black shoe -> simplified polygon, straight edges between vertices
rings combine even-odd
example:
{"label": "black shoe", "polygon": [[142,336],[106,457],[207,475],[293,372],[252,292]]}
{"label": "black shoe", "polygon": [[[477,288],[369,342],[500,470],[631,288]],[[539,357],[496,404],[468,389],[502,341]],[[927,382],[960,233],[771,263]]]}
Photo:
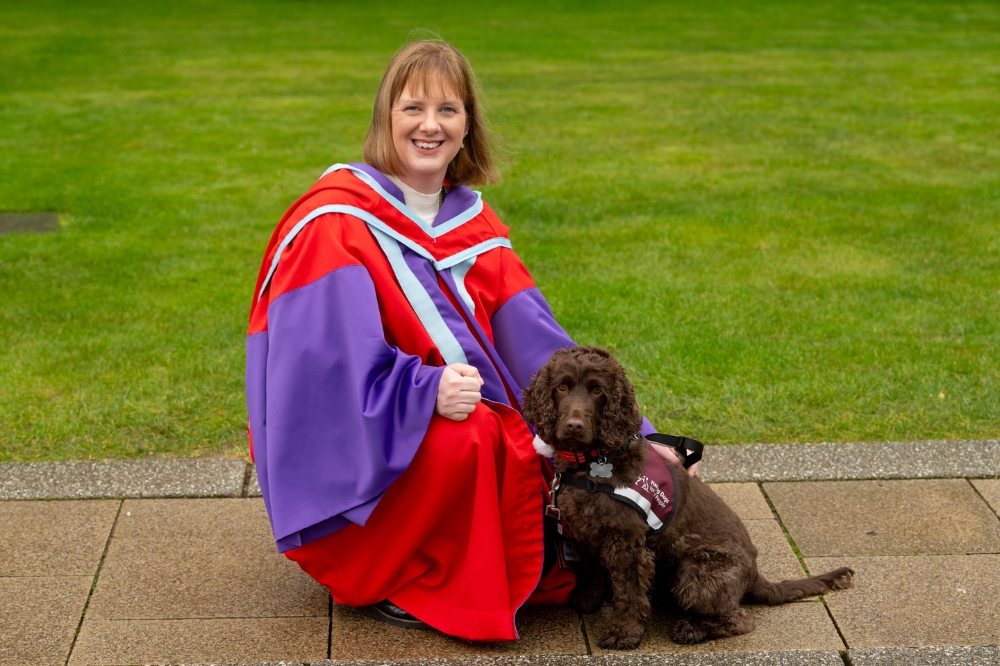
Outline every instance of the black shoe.
{"label": "black shoe", "polygon": [[375,619],[382,621],[394,626],[408,629],[429,630],[430,626],[387,600],[361,607],[343,606],[347,610]]}

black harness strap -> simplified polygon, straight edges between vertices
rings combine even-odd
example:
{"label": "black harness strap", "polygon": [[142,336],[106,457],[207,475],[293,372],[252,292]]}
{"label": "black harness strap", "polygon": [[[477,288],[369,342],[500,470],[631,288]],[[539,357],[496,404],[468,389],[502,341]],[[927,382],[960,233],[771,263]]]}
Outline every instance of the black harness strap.
{"label": "black harness strap", "polygon": [[657,433],[653,433],[646,436],[649,441],[673,448],[679,453],[684,469],[689,468],[701,460],[704,448],[704,445],[700,442],[691,438],[680,436]]}

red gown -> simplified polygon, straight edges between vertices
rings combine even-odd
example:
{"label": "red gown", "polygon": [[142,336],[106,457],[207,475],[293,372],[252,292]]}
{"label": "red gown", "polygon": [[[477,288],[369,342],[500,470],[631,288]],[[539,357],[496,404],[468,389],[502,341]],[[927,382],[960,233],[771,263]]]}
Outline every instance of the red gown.
{"label": "red gown", "polygon": [[[479,197],[466,188],[452,188],[435,225],[426,225],[409,212],[387,179],[363,164],[330,170],[286,215],[272,237],[257,284],[247,347],[247,391],[252,451],[278,546],[344,605],[361,606],[387,599],[443,632],[471,640],[488,641],[516,639],[514,615],[540,583],[543,559],[542,478],[530,431],[518,413],[520,393],[553,350],[573,344],[554,319],[507,239],[507,229]],[[442,366],[453,361],[474,364],[484,377],[483,400],[465,422],[454,422],[433,413]],[[572,587],[572,577],[548,576],[535,602],[563,603]]]}

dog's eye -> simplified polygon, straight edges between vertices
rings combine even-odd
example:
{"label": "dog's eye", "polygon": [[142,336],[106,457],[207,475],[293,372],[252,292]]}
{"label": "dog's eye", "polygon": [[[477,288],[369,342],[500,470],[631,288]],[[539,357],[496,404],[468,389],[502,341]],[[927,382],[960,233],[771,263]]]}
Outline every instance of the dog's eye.
{"label": "dog's eye", "polygon": [[558,384],[557,389],[558,391],[563,392],[568,391],[568,387],[567,384],[563,383],[559,385]]}
{"label": "dog's eye", "polygon": [[595,387],[591,389],[591,394],[595,396],[598,396],[602,394],[602,389],[599,387]]}

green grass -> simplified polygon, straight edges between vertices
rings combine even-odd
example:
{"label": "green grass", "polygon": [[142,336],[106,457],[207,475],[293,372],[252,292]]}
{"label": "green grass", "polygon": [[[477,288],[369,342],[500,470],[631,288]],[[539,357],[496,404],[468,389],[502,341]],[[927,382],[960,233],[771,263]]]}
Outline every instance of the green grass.
{"label": "green grass", "polygon": [[483,82],[497,128],[513,149],[504,184],[485,192],[562,323],[578,341],[612,348],[630,368],[645,412],[662,428],[713,443],[1000,437],[1000,5],[982,2],[681,2],[500,3],[413,5],[373,2],[85,3],[0,1],[0,211],[56,210],[66,223],[58,235],[0,235],[0,460],[239,454],[244,449],[243,344],[253,283],[268,236],[284,210],[331,163],[359,159],[372,99],[386,61],[414,27],[433,28],[465,50]]}

